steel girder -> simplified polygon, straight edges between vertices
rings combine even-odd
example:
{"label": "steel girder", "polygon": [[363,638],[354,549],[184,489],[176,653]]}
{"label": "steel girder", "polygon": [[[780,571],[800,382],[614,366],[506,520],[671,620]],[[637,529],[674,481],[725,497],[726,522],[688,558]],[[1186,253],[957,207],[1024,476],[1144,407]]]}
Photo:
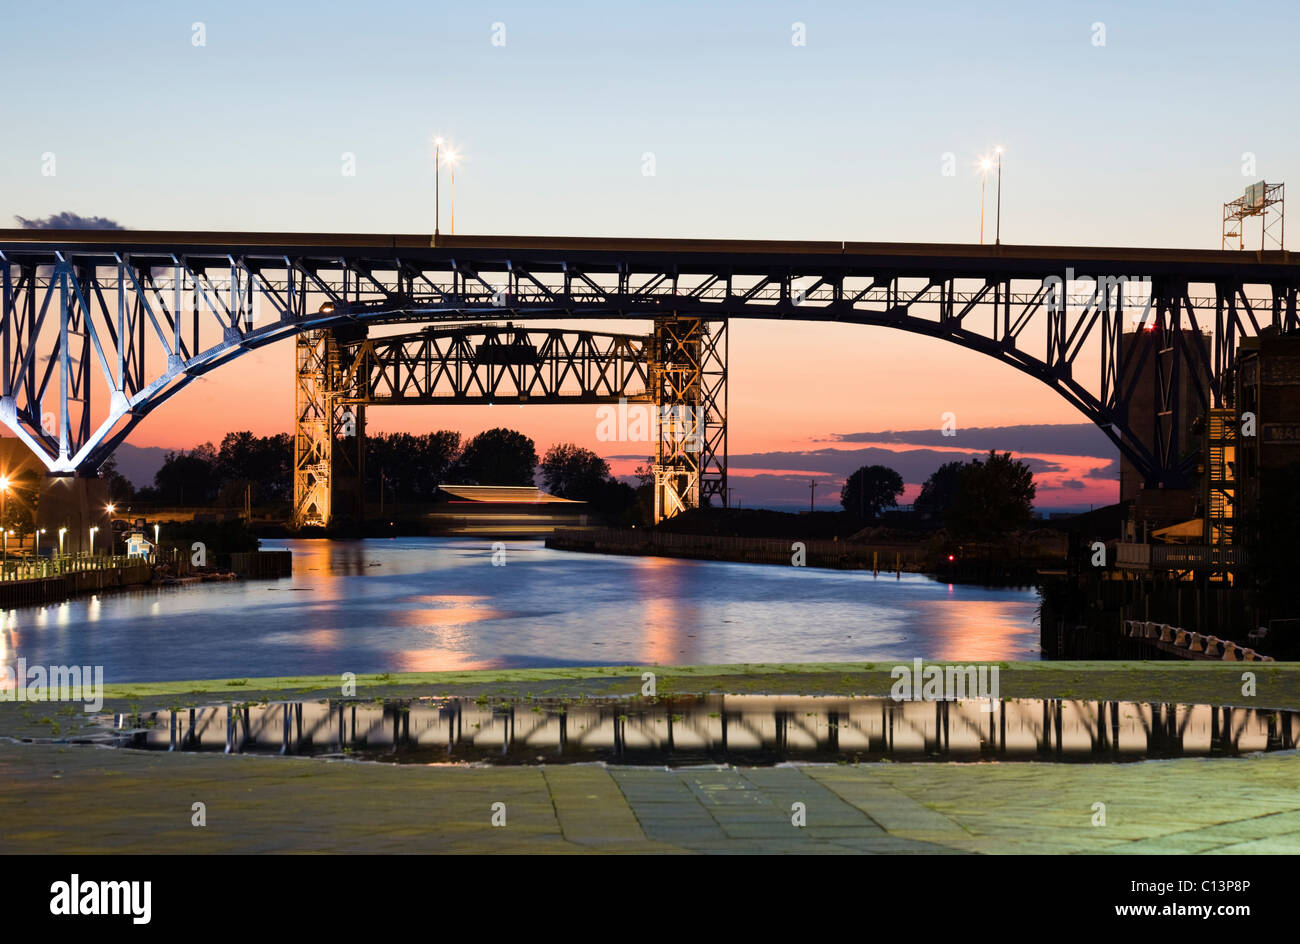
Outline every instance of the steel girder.
{"label": "steel girder", "polygon": [[[123,233],[0,236],[0,317],[4,352],[0,420],[32,447],[51,471],[92,473],[140,420],[193,380],[251,349],[308,331],[347,324],[528,319],[642,320],[683,315],[716,324],[736,317],[831,322],[889,327],[947,340],[1014,366],[1048,385],[1101,427],[1151,484],[1180,484],[1185,478],[1177,435],[1182,386],[1197,383],[1200,407],[1223,405],[1223,374],[1241,337],[1268,327],[1296,331],[1300,266],[1289,254],[1019,247],[934,247],[879,244],[694,244],[648,241],[568,241],[462,238],[434,247],[399,237],[283,237],[273,246],[268,240]],[[1136,377],[1146,376],[1134,359],[1159,359],[1161,428],[1153,433],[1134,428],[1127,417]],[[1153,329],[1170,342],[1159,347],[1120,344],[1124,334]],[[1092,292],[1071,293],[1069,279],[1092,280]],[[1187,331],[1203,333],[1206,344],[1188,342]]]}

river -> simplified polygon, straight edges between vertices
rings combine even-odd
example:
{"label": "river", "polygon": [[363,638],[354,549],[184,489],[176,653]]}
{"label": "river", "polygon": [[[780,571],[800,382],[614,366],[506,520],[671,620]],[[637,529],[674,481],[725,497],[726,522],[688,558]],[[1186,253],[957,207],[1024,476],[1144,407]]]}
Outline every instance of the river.
{"label": "river", "polygon": [[585,554],[546,549],[540,541],[509,541],[496,559],[487,540],[403,538],[344,541],[304,540],[263,541],[263,546],[294,551],[294,577],[141,589],[5,611],[0,639],[0,663],[25,658],[29,665],[100,665],[107,683],[168,680],[596,665],[825,661],[1018,660],[1039,658],[1036,594],[1031,590],[949,585],[928,577],[720,562]]}

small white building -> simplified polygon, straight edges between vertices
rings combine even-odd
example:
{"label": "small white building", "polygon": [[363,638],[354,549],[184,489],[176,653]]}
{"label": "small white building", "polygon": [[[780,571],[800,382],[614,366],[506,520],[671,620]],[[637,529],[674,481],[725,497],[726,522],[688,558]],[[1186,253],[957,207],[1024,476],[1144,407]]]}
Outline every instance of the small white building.
{"label": "small white building", "polygon": [[126,540],[126,552],[128,557],[151,557],[154,546],[141,531],[133,531],[128,534]]}

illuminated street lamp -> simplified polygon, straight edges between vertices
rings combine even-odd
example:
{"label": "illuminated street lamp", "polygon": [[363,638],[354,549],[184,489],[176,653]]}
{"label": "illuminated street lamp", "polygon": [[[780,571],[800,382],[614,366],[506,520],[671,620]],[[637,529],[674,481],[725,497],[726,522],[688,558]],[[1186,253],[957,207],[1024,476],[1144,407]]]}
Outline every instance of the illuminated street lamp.
{"label": "illuminated street lamp", "polygon": [[64,553],[64,536],[68,529],[65,527],[58,529],[59,551],[61,557]]}
{"label": "illuminated street lamp", "polygon": [[40,551],[39,547],[40,541],[40,536],[45,533],[46,529],[42,528],[35,530],[35,553],[38,560],[40,556]]}
{"label": "illuminated street lamp", "polygon": [[997,226],[995,238],[993,240],[997,246],[1001,246],[1002,242],[1002,146],[1001,145],[994,149],[997,153]]}
{"label": "illuminated street lamp", "polygon": [[89,528],[89,553],[92,557],[94,554],[94,538],[96,533],[99,529],[96,525]]}
{"label": "illuminated street lamp", "polygon": [[7,499],[11,486],[11,479],[6,475],[0,475],[0,527],[3,527],[7,516]]}

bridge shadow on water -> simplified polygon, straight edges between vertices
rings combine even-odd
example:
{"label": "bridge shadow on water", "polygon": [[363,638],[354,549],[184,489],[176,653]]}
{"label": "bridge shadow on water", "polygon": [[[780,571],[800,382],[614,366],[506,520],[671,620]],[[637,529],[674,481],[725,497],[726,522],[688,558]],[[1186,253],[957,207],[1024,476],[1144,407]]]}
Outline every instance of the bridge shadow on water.
{"label": "bridge shadow on water", "polygon": [[650,699],[603,698],[565,701],[546,699],[510,702],[449,698],[396,699],[382,702],[347,699],[218,706],[105,717],[106,740],[116,747],[151,750],[300,755],[414,764],[455,763],[518,765],[594,762],[635,765],[733,764],[762,766],[790,762],[955,761],[1038,761],[1108,763],[1190,756],[1237,756],[1255,752],[1296,749],[1300,732],[1300,713],[1267,709],[1083,700],[991,699],[956,701],[896,701],[886,697],[851,697],[703,695]]}

